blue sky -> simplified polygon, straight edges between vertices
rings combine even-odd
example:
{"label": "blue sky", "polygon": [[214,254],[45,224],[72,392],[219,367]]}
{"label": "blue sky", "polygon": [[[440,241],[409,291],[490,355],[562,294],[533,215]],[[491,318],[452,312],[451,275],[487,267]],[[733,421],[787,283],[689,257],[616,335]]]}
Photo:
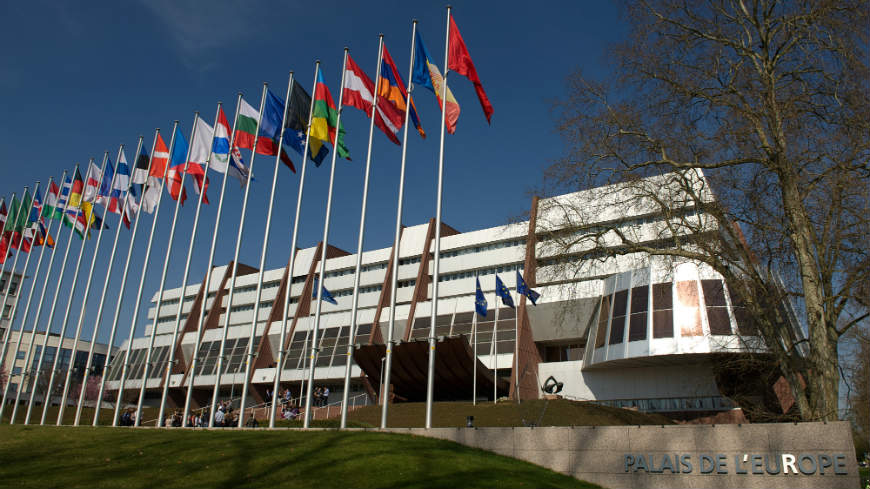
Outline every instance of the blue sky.
{"label": "blue sky", "polygon": [[[168,136],[174,119],[188,135],[196,110],[212,124],[217,101],[223,101],[228,118],[233,118],[235,94],[241,90],[249,104],[257,107],[263,82],[283,98],[290,69],[309,91],[316,59],[337,102],[343,46],[371,77],[376,66],[378,33],[382,33],[403,78],[407,77],[412,19],[419,19],[419,30],[435,62],[443,69],[445,4],[437,2],[341,2],[197,1],[59,2],[40,0],[30,2],[5,2],[0,8],[5,27],[0,33],[0,169],[3,175],[1,195],[7,196],[38,180],[43,181],[109,151],[113,162],[120,143],[125,144],[130,162],[140,133],[149,148],[157,126]],[[617,7],[603,2],[488,3],[456,1],[453,12],[495,111],[488,126],[470,81],[452,73],[448,81],[462,109],[455,135],[447,135],[443,220],[463,232],[498,225],[529,210],[529,191],[541,182],[542,170],[564,151],[551,112],[553,101],[565,94],[565,77],[578,67],[593,75],[607,70],[605,47],[625,33]],[[422,224],[434,216],[440,115],[434,95],[422,88],[414,93],[427,138],[409,135],[404,225]],[[361,111],[348,107],[342,116],[353,161],[338,161],[330,243],[353,253],[356,247],[369,122]],[[388,247],[392,242],[401,149],[375,130],[365,249]],[[240,261],[256,267],[259,260],[275,158],[257,156]],[[275,268],[286,264],[299,178],[281,167],[266,268]],[[311,167],[305,182],[299,246],[309,247],[321,240],[329,167]],[[213,205],[203,207],[191,270],[191,282],[203,280],[222,176],[212,175],[209,195]],[[231,260],[243,193],[233,180],[229,183],[215,264]],[[173,287],[180,285],[195,207],[193,199],[182,209],[166,283]],[[174,202],[164,199],[146,282],[146,300],[157,290]],[[124,337],[131,323],[132,305],[151,217],[141,225],[119,328]],[[110,214],[95,273],[104,278],[118,216]],[[52,331],[59,332],[78,244],[75,240]],[[91,336],[102,279],[92,285],[84,331]],[[110,288],[117,288],[130,233],[123,229]],[[81,277],[73,300],[69,330],[74,329],[85,284]],[[109,293],[112,304],[106,311],[99,336],[105,341],[116,292]],[[95,238],[88,242],[80,275],[86,276]],[[136,325],[141,335],[144,312]],[[298,168],[301,156],[290,153]],[[44,310],[40,330],[49,314]]]}

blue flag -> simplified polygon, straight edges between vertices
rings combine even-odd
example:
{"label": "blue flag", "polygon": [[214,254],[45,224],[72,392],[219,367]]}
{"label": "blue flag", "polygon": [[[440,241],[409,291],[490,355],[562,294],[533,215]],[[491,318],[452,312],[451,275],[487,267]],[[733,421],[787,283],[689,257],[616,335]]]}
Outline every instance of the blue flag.
{"label": "blue flag", "polygon": [[[326,301],[334,305],[338,305],[337,301],[333,297],[329,291],[328,291],[324,285],[322,288],[322,300]],[[316,300],[317,296],[318,279],[316,276],[314,279],[314,284],[312,290],[312,298]]]}
{"label": "blue flag", "polygon": [[496,293],[502,300],[503,304],[509,307],[514,308],[515,306],[511,295],[509,290],[500,279],[496,274]]}
{"label": "blue flag", "polygon": [[476,290],[475,307],[476,311],[481,317],[485,318],[487,315],[487,311],[488,305],[484,295],[481,289],[479,278],[476,278]]}
{"label": "blue flag", "polygon": [[537,292],[528,287],[519,271],[517,271],[517,292],[520,294],[525,296],[535,305],[538,298],[540,297],[540,293]]}
{"label": "blue flag", "polygon": [[37,188],[33,196],[32,202],[32,206],[29,218],[29,222],[33,223],[38,221],[43,209],[43,201],[39,189]]}

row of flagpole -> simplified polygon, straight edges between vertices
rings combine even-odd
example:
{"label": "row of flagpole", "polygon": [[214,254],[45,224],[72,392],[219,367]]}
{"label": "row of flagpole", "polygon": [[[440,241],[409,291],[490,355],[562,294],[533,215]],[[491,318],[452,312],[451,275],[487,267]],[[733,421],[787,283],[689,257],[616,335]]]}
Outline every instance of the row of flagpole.
{"label": "row of flagpole", "polygon": [[[130,216],[133,224],[129,247],[111,324],[109,349],[116,339],[125,287],[130,272],[132,254],[146,189],[152,185],[159,185],[157,202],[154,208],[150,233],[139,279],[138,289],[125,350],[113,360],[106,355],[96,403],[93,424],[96,425],[106,387],[108,368],[120,361],[121,373],[112,424],[117,425],[129,373],[131,353],[159,214],[160,201],[169,176],[167,174],[156,183],[148,179],[138,211]],[[305,394],[304,427],[310,426],[311,400],[318,352],[321,316],[336,161],[339,152],[341,124],[348,69],[348,49],[345,47],[338,106],[335,109],[335,137],[332,139],[333,151],[317,282],[314,322],[309,326],[311,339],[308,360],[308,385]],[[437,316],[438,285],[440,272],[441,203],[443,192],[445,130],[448,125],[447,104],[448,103],[447,73],[450,71],[450,36],[451,36],[450,7],[447,8],[447,33],[445,37],[445,62],[443,80],[438,87],[438,80],[433,79],[435,88],[440,88],[440,105],[442,106],[440,135],[430,333],[429,335],[429,372],[427,378],[426,426],[431,427],[433,392],[434,389],[435,317]],[[383,35],[380,35],[376,73],[378,81],[372,93],[369,132],[351,313],[351,324],[348,335],[347,358],[340,426],[346,427],[347,398],[350,385],[351,361],[356,330],[373,134],[376,117],[380,117],[378,103],[381,69],[384,54]],[[390,386],[408,128],[414,83],[417,20],[412,23],[411,61],[410,62],[403,121],[407,125],[404,128],[390,284],[390,314],[384,384]],[[283,118],[275,157],[275,167],[260,259],[253,318],[245,358],[245,376],[242,390],[240,425],[244,423],[245,405],[253,363],[265,260],[268,250],[270,227],[287,117],[294,82],[292,71],[288,81]],[[238,274],[238,258],[246,218],[247,205],[268,87],[264,84],[256,130],[249,164],[228,292],[210,412],[212,414],[210,424],[213,425],[225,358],[225,351],[235,284]],[[191,151],[195,143],[199,115],[196,112],[180,181],[180,190],[175,205],[139,390],[136,426],[141,420],[142,406],[145,399],[161,308],[164,302],[164,291],[178,215],[182,200],[185,176],[189,170]],[[290,258],[282,306],[280,345],[278,345],[278,363],[273,381],[273,392],[277,394],[286,355],[285,346],[302,198],[315,98],[312,98],[306,130],[295,218],[290,242]],[[184,268],[180,295],[163,380],[158,421],[163,419],[175,358],[174,359],[198,223],[213,151],[209,151],[204,165],[201,186],[190,242]],[[229,167],[224,172],[215,225],[214,226],[208,267],[197,320],[195,346],[188,376],[183,419],[186,424],[189,417],[192,390],[196,378],[197,359],[202,339],[202,332],[206,322],[206,314],[218,229]],[[85,387],[95,355],[94,350],[111,277],[120,228],[116,232],[88,352],[87,362],[76,409],[75,425],[79,425],[81,410],[85,400]],[[48,334],[57,309],[57,300],[62,289],[67,260],[72,243],[73,225],[65,249],[33,380],[25,423],[29,423],[36,389],[47,348]],[[41,423],[44,424],[61,355],[61,348],[66,332],[73,300],[73,287],[76,285],[86,241],[83,235],[61,324],[60,344],[55,355],[43,404]],[[100,224],[80,311],[75,327],[74,344],[78,344],[82,331],[89,294],[104,226]],[[30,368],[30,357],[57,246],[52,249],[34,321],[31,322],[31,335],[25,368]],[[61,423],[68,396],[74,366],[74,356],[67,366],[57,423]],[[25,307],[24,318],[15,348],[19,349],[45,248],[41,250],[36,273]],[[241,93],[237,101],[236,118],[231,133],[230,158],[235,147],[236,125],[240,114]],[[160,130],[155,131],[154,143],[148,158],[147,174],[150,175]],[[126,212],[133,184],[133,175],[129,179],[123,201],[122,213]],[[168,154],[172,160],[178,122],[174,124]],[[15,315],[15,306],[13,306],[9,330],[3,343],[3,352],[5,353]],[[383,402],[381,426],[386,427],[389,402]],[[19,254],[16,254],[6,287],[7,296]],[[218,104],[211,140],[214,140],[218,125],[218,115],[222,105]],[[273,402],[270,414],[270,426],[274,426],[277,404]],[[71,191],[64,205],[62,214],[65,217],[70,207]],[[101,179],[105,174],[108,152],[105,154],[100,172]],[[319,77],[319,61],[315,64],[315,94]],[[17,390],[12,422],[17,408],[22,389]],[[220,307],[220,295],[216,295],[211,307]],[[4,409],[9,388],[5,388],[3,406],[0,406],[0,415]],[[136,154],[138,161],[143,142],[140,136]],[[118,151],[116,161],[122,160],[123,144]],[[76,220],[83,213],[81,207],[76,209]],[[110,188],[113,188],[117,172],[112,175]],[[49,219],[46,234],[50,232],[51,219]],[[25,272],[30,255],[29,252],[25,261]],[[490,112],[483,108],[488,120]],[[17,209],[20,215],[23,204]],[[61,182],[66,182],[66,172]],[[78,175],[78,165],[74,174]]]}

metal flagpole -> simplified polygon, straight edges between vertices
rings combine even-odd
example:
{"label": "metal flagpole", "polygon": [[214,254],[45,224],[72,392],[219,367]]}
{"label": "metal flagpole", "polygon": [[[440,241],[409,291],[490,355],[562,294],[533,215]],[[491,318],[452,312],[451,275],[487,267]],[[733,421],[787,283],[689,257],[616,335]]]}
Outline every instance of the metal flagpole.
{"label": "metal flagpole", "polygon": [[477,314],[476,305],[473,314],[472,334],[473,344],[473,359],[472,363],[473,367],[473,395],[472,400],[474,405],[476,406],[477,396],[477,368],[478,355],[477,332],[478,312]]}
{"label": "metal flagpole", "polygon": [[292,70],[289,75],[285,101],[285,106],[279,138],[272,183],[263,241],[256,285],[256,300],[254,304],[253,314],[248,342],[243,383],[238,422],[238,427],[245,426],[245,408],[249,387],[249,379],[255,355],[253,349],[259,317],[259,310],[262,291],[262,285],[265,269],[265,262],[268,249],[270,228],[279,171],[281,163],[281,154],[283,150],[283,140],[287,110],[286,110],[294,80],[294,74]]}
{"label": "metal flagpole", "polygon": [[[258,117],[257,131],[254,138],[250,163],[241,212],[234,255],[232,264],[233,268],[231,276],[221,340],[211,404],[210,411],[209,427],[214,427],[214,416],[216,412],[224,361],[226,343],[228,332],[235,286],[238,269],[238,262],[242,237],[244,228],[247,206],[259,133],[262,122],[262,115],[268,88],[268,84],[264,82],[262,91]],[[235,382],[235,373],[233,380]]]}
{"label": "metal flagpole", "polygon": [[[89,347],[87,362],[84,369],[74,422],[74,426],[78,426],[80,422],[82,409],[86,394],[86,388],[89,376],[104,306],[109,284],[112,274],[115,256],[123,220],[126,210],[133,179],[133,173],[128,167],[128,182],[121,209],[121,215],[119,219],[112,247],[102,290],[91,340]],[[139,136],[135,154],[137,159],[143,143],[143,136]],[[119,166],[124,145],[122,144],[119,150],[117,161]],[[111,355],[111,341],[108,346],[107,357]],[[116,178],[120,168],[116,168],[115,177]],[[114,188],[114,179],[112,186]]]}
{"label": "metal flagpole", "polygon": [[491,359],[493,363],[493,372],[494,394],[493,403],[497,403],[497,374],[498,366],[497,335],[497,325],[500,308],[498,301],[499,298],[497,288],[494,294],[495,316],[494,321],[493,332],[491,339],[491,350],[492,354]]}
{"label": "metal flagpole", "polygon": [[[402,219],[407,146],[410,118],[409,114],[412,103],[412,93],[414,86],[412,82],[413,69],[415,54],[415,46],[417,19],[412,21],[411,49],[407,88],[407,97],[405,113],[405,124],[403,137],[396,221],[394,236],[394,245],[390,292],[390,306],[388,336],[386,346],[385,366],[383,375],[385,384],[389,385],[391,375],[392,354],[397,298],[398,271],[400,260],[401,223]],[[382,408],[380,428],[386,428],[389,402],[385,399]]]}
{"label": "metal flagpole", "polygon": [[[24,424],[29,424],[35,399],[35,395],[37,390],[40,376],[50,334],[51,326],[56,309],[57,301],[64,276],[68,256],[72,243],[72,237],[74,230],[74,223],[70,228],[67,243],[61,265],[60,273],[58,275],[57,282],[44,335],[35,374],[33,380],[26,413],[25,416]],[[59,219],[62,223],[70,209],[71,189],[70,185],[70,192],[67,196],[64,208]],[[40,299],[40,307],[34,322],[34,326],[38,325],[42,304],[42,296]],[[48,400],[49,394],[47,390],[45,394],[44,403]],[[77,174],[79,166],[77,163],[73,175]],[[49,264],[50,271],[54,255],[54,250],[52,253],[52,259]],[[77,220],[80,209],[75,214],[74,220]],[[56,350],[56,355],[60,353],[60,344]],[[62,195],[63,188],[61,186],[60,191]],[[45,289],[41,292],[44,296]]]}
{"label": "metal flagpole", "polygon": [[[139,312],[141,306],[145,279],[146,279],[154,235],[158,220],[160,207],[167,176],[165,169],[163,174],[160,178],[160,185],[158,191],[158,197],[155,209],[148,241],[146,246],[142,269],[136,298],[134,302],[134,309],[124,357],[116,402],[113,417],[113,427],[118,425],[120,407],[123,400],[123,396],[129,365],[130,355]],[[174,147],[176,130],[178,123],[177,119],[173,124],[172,134],[166,158],[167,169],[171,162],[171,155]],[[121,300],[123,293],[123,288],[119,293],[119,297],[116,312],[116,321],[120,310]],[[136,412],[135,420],[137,425],[141,416],[141,412]],[[154,153],[152,148],[151,161],[148,165],[153,166]],[[145,194],[145,190],[139,204],[144,203]],[[134,245],[131,240],[130,251],[131,253]],[[142,213],[141,207],[137,213],[137,217]],[[155,135],[155,142],[159,136]],[[148,181],[150,179],[150,170]]]}
{"label": "metal flagpole", "polygon": [[[206,193],[206,183],[214,139],[222,103],[218,102],[215,114],[211,137],[209,141],[208,151],[203,171],[203,182],[201,186],[195,214],[185,266],[181,284],[181,296],[175,319],[172,340],[170,345],[168,362],[166,366],[158,418],[158,422],[163,420],[170,381],[175,360],[175,350],[187,286],[187,281],[189,277],[189,270],[193,252],[202,204]],[[189,164],[190,154],[195,143],[194,137],[196,128],[191,136],[191,140],[188,150],[187,162],[185,168],[185,173]],[[203,299],[207,299],[208,282]],[[184,425],[187,412],[181,421]],[[226,171],[229,172],[229,160]],[[155,325],[158,317],[155,314]],[[226,174],[224,174],[224,184],[226,179]],[[228,158],[232,156],[229,152]]]}
{"label": "metal flagpole", "polygon": [[519,364],[518,360],[519,350],[519,301],[520,301],[518,292],[515,291],[516,296],[515,301],[515,341],[513,358],[515,379],[515,394],[517,403],[520,403],[519,382]]}
{"label": "metal flagpole", "polygon": [[[35,317],[31,324],[31,334],[28,342],[27,353],[25,359],[25,365],[22,374],[22,380],[21,384],[17,390],[12,414],[10,417],[10,424],[14,424],[23,388],[25,384],[24,380],[33,374],[30,373],[30,364],[32,360],[32,354],[38,322],[42,309],[44,296],[47,289],[48,279],[51,275],[51,271],[56,250],[58,246],[58,241],[55,241],[55,245],[53,246],[42,287]],[[36,284],[36,277],[34,279],[28,299],[28,303],[22,323],[22,332],[26,324],[30,301]],[[50,235],[52,216],[49,216],[48,222],[46,228],[46,236]],[[61,180],[61,184],[66,178],[67,173],[64,169]],[[40,258],[40,264],[47,242],[41,251]],[[60,225],[59,223],[58,230],[58,239],[59,237]],[[52,209],[52,214],[54,213],[54,209]],[[36,269],[39,270],[39,264]]]}
{"label": "metal flagpole", "polygon": [[[8,273],[3,300],[0,305],[4,310],[9,295],[19,256],[23,253],[22,249],[23,239],[23,229],[19,241],[18,252],[16,253],[12,263],[12,269],[6,273],[5,269],[0,276],[4,275]],[[7,327],[4,336],[2,348],[0,348],[0,362],[4,362],[8,345],[12,332],[12,323],[11,320],[7,323]],[[24,205],[23,199],[27,194],[29,187],[25,185],[22,197],[22,201],[19,205],[13,223],[16,227],[20,218]],[[14,236],[10,235],[7,249],[2,252],[7,253],[12,247]],[[13,192],[13,203],[16,195]],[[23,281],[23,274],[19,284]],[[31,206],[33,200],[31,197]],[[26,253],[29,257],[29,253]]]}
{"label": "metal flagpole", "polygon": [[[30,290],[25,305],[24,315],[22,317],[20,332],[15,345],[16,359],[24,336],[26,323],[29,312],[32,299],[41,268],[42,259],[44,255],[44,249],[48,246],[46,237],[45,242],[41,248]],[[2,418],[8,398],[9,390],[9,382],[7,382],[4,388],[2,403],[0,403],[0,418]],[[25,384],[24,379],[26,379],[27,365],[26,362],[21,375],[22,380],[16,390],[16,399],[23,388]],[[16,305],[12,312],[12,316],[7,324],[10,330],[17,310],[17,300]],[[30,344],[32,345],[35,327],[32,327]],[[47,188],[51,188],[53,181],[53,177],[49,179]],[[49,234],[50,222],[46,229],[46,235]],[[13,416],[10,420],[15,420]],[[35,239],[35,235],[31,239]],[[38,217],[37,222],[40,222]],[[30,362],[28,357],[27,362]],[[40,215],[42,210],[40,208]]]}
{"label": "metal flagpole", "polygon": [[[223,204],[226,187],[235,140],[235,129],[243,93],[239,92],[237,96],[236,115],[230,136],[230,140],[227,167],[223,178],[214,226],[210,251],[208,257],[205,285],[201,302],[197,329],[189,374],[182,422],[183,426],[188,426],[188,421],[195,377],[198,364],[197,359],[201,345],[202,331],[205,325],[208,296],[212,277],[212,271]],[[213,307],[217,300],[217,293],[213,302]],[[217,115],[215,121],[215,130],[217,126]],[[211,158],[212,152],[208,157]]]}
{"label": "metal flagpole", "polygon": [[[284,364],[286,352],[284,348],[287,332],[287,318],[290,301],[293,275],[295,264],[299,222],[308,157],[310,134],[311,118],[313,113],[314,97],[312,97],[309,109],[309,115],[306,127],[306,135],[303,150],[302,162],[296,209],[293,226],[293,231],[290,246],[290,260],[288,266],[288,274],[283,302],[280,342],[279,347],[279,356],[273,384],[272,404],[270,414],[269,428],[274,428],[275,424],[277,405],[277,394],[280,387],[280,382]],[[316,90],[316,85],[320,61],[316,60],[315,66],[314,85]],[[288,95],[286,110],[289,109],[290,100]],[[301,298],[299,304],[301,305]]]}
{"label": "metal flagpole", "polygon": [[[51,395],[60,360],[63,343],[69,322],[69,318],[75,293],[80,266],[89,236],[91,224],[90,220],[95,211],[92,207],[91,216],[85,216],[85,223],[82,232],[80,249],[77,258],[72,280],[69,289],[69,295],[61,324],[61,329],[58,341],[58,348],[53,363],[47,389],[47,399],[43,406],[40,425],[44,425],[47,417],[48,409],[51,403]],[[70,365],[74,363],[77,341],[71,346]],[[105,152],[100,172],[100,181],[108,159],[108,152]],[[84,203],[84,187],[82,197],[79,206],[79,215],[81,215]],[[101,221],[97,236],[101,236],[104,226]],[[86,282],[86,290],[89,290],[91,277],[89,276]],[[63,412],[63,406],[59,405],[59,414]],[[72,224],[74,228],[78,220],[78,216]],[[92,158],[89,166],[94,163]],[[72,195],[72,187],[71,186],[70,199]],[[60,418],[58,418],[58,425],[60,425]]]}
{"label": "metal flagpole", "polygon": [[[61,426],[69,391],[76,354],[76,348],[81,335],[91,285],[101,242],[102,233],[105,226],[103,222],[98,231],[87,280],[83,295],[81,308],[75,331],[71,357],[67,369],[65,378],[63,391],[56,424]],[[102,185],[103,180],[108,157],[108,151],[105,151],[103,167],[100,176],[100,185]],[[109,188],[110,194],[114,184],[118,172],[114,170]],[[119,162],[124,145],[120,144],[115,163]],[[103,208],[105,209],[103,215],[105,220],[108,213],[108,204]],[[86,384],[82,381],[80,392],[84,393]],[[99,195],[99,190],[94,198],[94,208]],[[116,233],[116,241],[120,228],[120,222]],[[114,256],[114,246],[111,253],[113,260]],[[96,331],[94,331],[94,340],[96,337]],[[87,371],[87,363],[84,370]]]}
{"label": "metal flagpole", "polygon": [[[195,140],[199,112],[195,111],[193,125],[191,131],[183,169],[181,174],[179,188],[173,218],[167,243],[167,247],[158,290],[158,295],[154,317],[152,321],[152,327],[149,344],[145,361],[137,406],[137,414],[142,412],[148,379],[150,373],[151,362],[159,319],[164,293],[165,282],[171,257],[177,219],[181,205],[185,178],[189,165],[190,152]],[[179,312],[183,305],[186,292],[182,287],[179,300]],[[157,421],[158,428],[163,421],[161,404],[161,411]],[[204,192],[205,181],[203,178],[203,186],[200,190],[200,203]],[[135,427],[140,425],[141,415],[137,415]],[[168,168],[171,170],[171,150]],[[175,345],[171,344],[169,348],[171,353]],[[175,332],[177,335],[177,326]]]}
{"label": "metal flagpole", "polygon": [[349,331],[344,388],[342,396],[341,419],[340,428],[346,428],[347,412],[347,405],[350,386],[351,358],[353,350],[353,340],[356,334],[362,257],[365,231],[365,225],[371,161],[374,123],[377,113],[378,91],[377,87],[379,86],[383,47],[383,34],[379,34],[378,56],[376,67],[376,81],[373,97],[367,153],[365,170],[357,251],[350,325]]}
{"label": "metal flagpole", "polygon": [[[146,181],[143,185],[140,203],[135,213],[131,218],[133,220],[131,236],[127,255],[124,266],[121,283],[118,289],[118,294],[108,344],[110,350],[115,340],[122,301],[128,275],[130,262],[137,235],[139,221],[139,216],[143,211],[142,206],[153,160],[153,155],[159,133],[159,128],[156,130],[150,153],[148,166],[146,170]],[[98,426],[98,418],[110,364],[112,360],[111,350],[105,357],[100,384],[94,411],[93,426]],[[135,172],[135,163],[134,168],[131,172],[127,198],[129,198]],[[125,365],[130,351],[129,347],[132,342],[133,327],[131,329],[130,338],[124,362]],[[139,147],[137,149],[136,160],[137,162],[142,142],[140,137]],[[100,319],[99,313],[95,325],[96,332]],[[125,207],[123,212],[126,212],[126,205],[128,201],[125,200]],[[159,194],[162,195],[162,186]],[[150,241],[148,249],[150,250]]]}
{"label": "metal flagpole", "polygon": [[321,257],[319,265],[319,277],[317,291],[317,299],[315,317],[309,359],[310,368],[308,376],[308,384],[306,388],[306,395],[303,428],[309,428],[311,415],[311,398],[312,394],[315,368],[315,363],[319,349],[317,342],[322,306],[322,292],[324,287],[325,263],[327,256],[329,225],[334,183],[335,167],[338,151],[340,132],[341,127],[340,122],[343,109],[343,93],[345,78],[346,63],[349,49],[345,46],[338,105],[337,109],[336,134],[333,143],[333,151],[330,174],[329,186],[325,218],[324,233],[321,250]]}
{"label": "metal flagpole", "polygon": [[[29,263],[31,254],[29,250],[26,254],[25,261],[21,277],[19,281],[7,323],[7,329],[0,357],[0,363],[5,360],[9,342],[11,338],[17,307],[23,288],[23,283]],[[17,259],[24,247],[25,234],[26,228],[23,228],[20,232],[19,244],[18,246],[19,250],[13,263],[13,267],[7,280],[6,293],[2,304],[5,311],[6,300],[11,290]],[[32,195],[25,217],[25,223],[29,225],[29,217],[33,207],[34,199]],[[20,219],[25,204],[22,200],[15,223],[16,227]],[[23,323],[16,342],[18,345],[24,333]],[[34,190],[34,195],[38,194],[40,184],[37,180]],[[8,387],[9,381],[4,388],[4,399],[5,397],[5,392]],[[27,187],[25,187],[25,197],[27,192]],[[0,414],[2,414],[2,407],[0,407]],[[34,238],[31,237],[31,244]]]}
{"label": "metal flagpole", "polygon": [[429,350],[427,384],[426,418],[425,427],[428,429],[432,427],[432,407],[434,395],[434,376],[436,345],[435,328],[437,316],[440,261],[441,217],[442,209],[445,137],[446,108],[447,79],[449,72],[448,62],[449,54],[449,31],[451,7],[447,5],[447,25],[445,39],[445,54],[443,83],[441,100],[442,110],[440,144],[436,209],[436,216],[434,246],[434,258],[431,314],[430,319]]}

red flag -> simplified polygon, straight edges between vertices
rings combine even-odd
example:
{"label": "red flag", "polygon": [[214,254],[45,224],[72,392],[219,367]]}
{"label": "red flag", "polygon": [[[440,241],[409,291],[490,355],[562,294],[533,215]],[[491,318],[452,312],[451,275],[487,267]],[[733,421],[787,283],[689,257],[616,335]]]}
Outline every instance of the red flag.
{"label": "red flag", "polygon": [[177,201],[179,198],[179,193],[181,198],[181,205],[183,206],[187,198],[186,191],[182,184],[183,165],[178,165],[175,167],[170,168],[167,174],[165,186],[172,199]]}
{"label": "red flag", "polygon": [[152,157],[151,169],[149,175],[158,178],[164,178],[169,158],[169,151],[161,135],[158,134],[157,139]]}
{"label": "red flag", "polygon": [[453,16],[450,17],[449,42],[448,69],[455,71],[472,81],[488,123],[491,123],[491,116],[493,112],[493,108],[482,86],[481,82],[464,41],[456,25]]}
{"label": "red flag", "polygon": [[[209,184],[209,179],[205,177],[204,189],[202,183],[205,174],[203,167],[196,163],[190,162],[187,169],[186,173],[194,178],[194,187],[197,194],[198,194],[202,191],[207,192]],[[203,197],[202,198],[204,204],[208,204],[210,203],[206,193]]]}

